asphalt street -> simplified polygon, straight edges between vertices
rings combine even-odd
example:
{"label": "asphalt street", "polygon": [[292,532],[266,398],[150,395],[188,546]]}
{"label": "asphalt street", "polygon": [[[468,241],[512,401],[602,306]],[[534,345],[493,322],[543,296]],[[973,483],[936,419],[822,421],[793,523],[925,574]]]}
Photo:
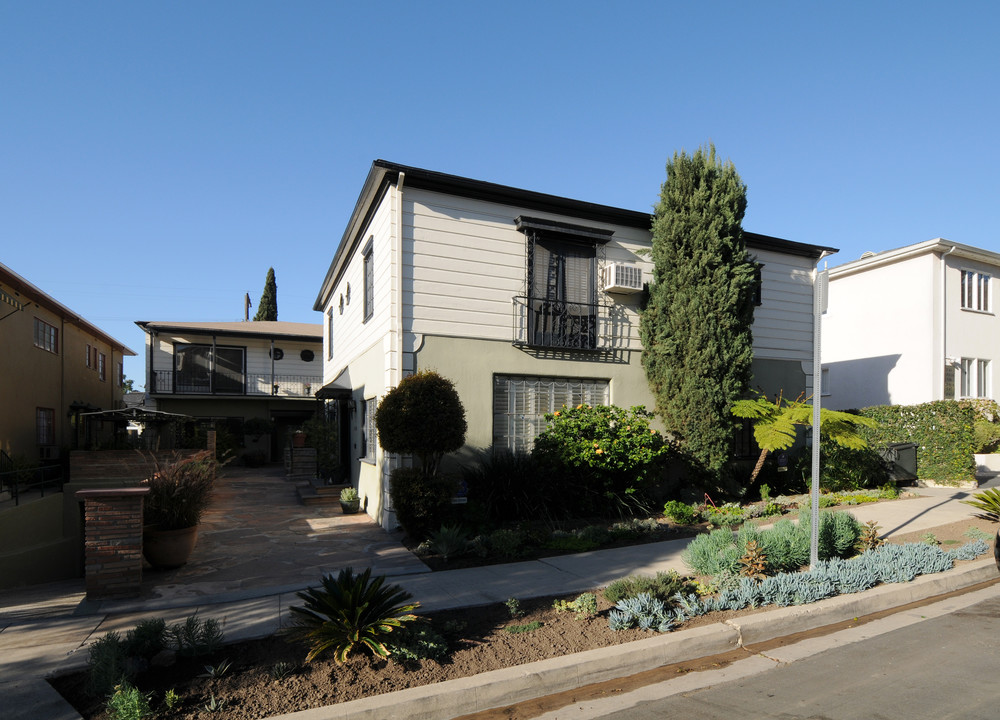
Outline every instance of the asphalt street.
{"label": "asphalt street", "polygon": [[1000,717],[1000,688],[996,683],[994,667],[1000,646],[1000,585],[979,591],[829,636],[773,650],[763,651],[723,669],[689,675],[615,697],[563,708],[541,716],[546,720],[604,718],[619,720],[695,720],[767,719],[788,720],[985,720]]}

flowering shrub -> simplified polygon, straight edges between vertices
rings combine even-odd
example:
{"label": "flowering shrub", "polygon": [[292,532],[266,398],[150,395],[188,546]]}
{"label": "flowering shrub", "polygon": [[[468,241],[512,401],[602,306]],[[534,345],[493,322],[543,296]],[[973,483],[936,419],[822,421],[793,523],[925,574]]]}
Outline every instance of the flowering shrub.
{"label": "flowering shrub", "polygon": [[642,502],[642,493],[662,479],[664,464],[671,452],[671,446],[660,433],[649,426],[652,414],[639,405],[628,410],[613,406],[578,405],[574,408],[567,407],[546,416],[550,424],[546,430],[536,438],[533,455],[549,472],[562,475],[567,481],[566,489],[572,488],[577,512],[592,512],[606,509],[610,500],[619,510]]}

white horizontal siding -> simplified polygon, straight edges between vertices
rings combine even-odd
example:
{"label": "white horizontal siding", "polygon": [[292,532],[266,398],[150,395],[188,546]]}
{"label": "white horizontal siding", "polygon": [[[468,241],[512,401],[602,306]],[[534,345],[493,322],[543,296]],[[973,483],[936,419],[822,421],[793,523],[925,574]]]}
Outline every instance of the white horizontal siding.
{"label": "white horizontal siding", "polygon": [[[276,339],[274,346],[284,351],[282,359],[274,361],[274,374],[281,375],[320,376],[322,372],[321,361],[322,346],[319,340],[313,343],[298,341],[287,342]],[[247,374],[270,374],[272,370],[272,363],[270,355],[271,341],[267,338],[251,338],[219,334],[215,336],[215,345],[219,347],[235,347],[244,348],[246,370]],[[178,335],[165,335],[161,333],[154,340],[153,368],[158,371],[173,370],[175,347],[185,345],[212,346],[212,336]],[[307,349],[314,353],[314,361],[308,362],[301,359],[301,352]]]}
{"label": "white horizontal siding", "polygon": [[[515,218],[523,214],[614,230],[614,237],[604,248],[604,263],[625,262],[640,266],[645,281],[652,279],[652,261],[636,252],[650,248],[650,234],[643,229],[615,226],[477,200],[472,200],[419,189],[407,189],[404,193],[402,276],[399,280],[403,296],[403,330],[411,337],[423,334],[504,340],[512,337],[513,315],[512,298],[525,292],[525,236],[515,228]],[[391,331],[392,273],[396,270],[392,253],[392,192],[383,198],[364,236],[331,295],[330,304],[334,310],[334,358],[325,362],[327,383],[344,366],[384,338]],[[768,251],[752,251],[754,258],[763,264],[763,304],[756,309],[753,329],[755,354],[763,359],[812,360],[812,260]],[[599,299],[623,318],[616,334],[623,335],[626,348],[640,350],[638,305],[639,295],[599,294]],[[375,254],[375,317],[363,323],[363,266],[360,250],[371,236]],[[339,298],[351,284],[351,301],[340,314]]]}
{"label": "white horizontal siding", "polygon": [[[615,231],[614,239],[605,248],[607,262],[629,262],[641,264],[647,274],[652,266],[635,255],[635,250],[649,246],[648,234],[634,229],[581,221],[577,218],[525,211],[521,208],[415,190],[407,191],[404,230],[404,330],[415,333],[509,340],[512,336],[513,297],[525,293],[525,235],[516,230],[515,219],[520,215],[540,216],[564,222],[608,228]],[[638,350],[638,318],[635,305],[636,299],[601,294],[601,301],[625,310],[629,346]]]}
{"label": "white horizontal siding", "polygon": [[[392,193],[387,193],[382,199],[352,256],[348,259],[343,273],[334,287],[324,311],[324,326],[327,326],[328,310],[333,309],[333,355],[331,360],[324,349],[324,383],[332,381],[341,370],[376,344],[380,343],[390,330],[391,318],[393,257],[392,242]],[[370,238],[373,244],[374,277],[373,316],[366,322],[364,318],[364,271],[363,252]],[[344,298],[343,313],[340,309],[340,297]]]}
{"label": "white horizontal siding", "polygon": [[780,254],[776,252],[750,249],[751,256],[764,266],[761,273],[762,279],[761,305],[755,308],[753,328],[753,345],[755,357],[763,359],[777,359],[811,361],[813,344],[813,295],[812,272],[814,265],[811,258]]}

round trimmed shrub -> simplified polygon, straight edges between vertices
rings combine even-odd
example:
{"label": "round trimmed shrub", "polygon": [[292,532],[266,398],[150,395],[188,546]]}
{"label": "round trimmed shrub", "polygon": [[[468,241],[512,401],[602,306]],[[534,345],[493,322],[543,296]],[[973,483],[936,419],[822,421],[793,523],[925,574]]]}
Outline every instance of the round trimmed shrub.
{"label": "round trimmed shrub", "polygon": [[412,454],[419,458],[422,470],[426,476],[434,476],[443,454],[460,449],[464,443],[467,426],[464,408],[452,382],[434,371],[422,371],[406,377],[382,399],[376,411],[375,420],[380,445],[384,451],[401,454]]}

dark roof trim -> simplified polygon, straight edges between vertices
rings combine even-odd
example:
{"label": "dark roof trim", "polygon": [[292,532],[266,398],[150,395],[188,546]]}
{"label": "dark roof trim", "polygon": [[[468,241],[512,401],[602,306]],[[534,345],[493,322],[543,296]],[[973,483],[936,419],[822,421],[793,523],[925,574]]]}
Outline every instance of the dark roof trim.
{"label": "dark roof trim", "polygon": [[575,239],[584,238],[602,244],[608,243],[614,234],[613,230],[583,226],[558,221],[522,216],[518,216],[515,220],[517,231],[534,230],[547,234],[569,236]]}
{"label": "dark roof trim", "polygon": [[405,183],[407,187],[413,187],[465,197],[515,205],[527,208],[568,215],[582,219],[643,228],[649,230],[653,219],[650,213],[644,213],[537,192],[388,162],[383,160],[376,160],[373,166],[384,169],[390,177],[394,178],[401,172],[405,173]]}
{"label": "dark roof trim", "polygon": [[748,249],[766,250],[793,255],[812,258],[818,260],[824,253],[829,254],[839,252],[839,249],[825,246],[820,246],[797,242],[751,232],[744,231],[744,241]]}
{"label": "dark roof trim", "polygon": [[186,325],[173,325],[166,323],[143,321],[138,321],[134,323],[146,332],[151,334],[155,332],[183,333],[188,335],[234,337],[248,337],[279,340],[284,341],[301,341],[315,344],[323,342],[322,336],[309,335],[296,333],[270,333],[258,331],[250,331],[232,330],[224,328],[197,328]]}
{"label": "dark roof trim", "polygon": [[[343,266],[364,233],[379,202],[389,186],[397,183],[401,173],[405,175],[405,186],[535,210],[565,215],[584,220],[651,230],[652,214],[581,201],[394,163],[379,159],[374,161],[346,229],[322,284],[313,309],[321,312],[327,296],[336,283]],[[806,244],[744,231],[746,245],[752,249],[768,250],[817,259],[825,253],[836,252],[835,248]]]}
{"label": "dark roof trim", "polygon": [[55,299],[0,262],[0,281],[8,285],[16,294],[20,293],[26,296],[24,302],[10,296],[5,292],[5,303],[17,306],[13,303],[21,304],[18,310],[25,310],[31,303],[35,303],[58,315],[65,321],[76,325],[83,330],[111,346],[112,350],[119,349],[123,356],[136,356],[137,353]]}

